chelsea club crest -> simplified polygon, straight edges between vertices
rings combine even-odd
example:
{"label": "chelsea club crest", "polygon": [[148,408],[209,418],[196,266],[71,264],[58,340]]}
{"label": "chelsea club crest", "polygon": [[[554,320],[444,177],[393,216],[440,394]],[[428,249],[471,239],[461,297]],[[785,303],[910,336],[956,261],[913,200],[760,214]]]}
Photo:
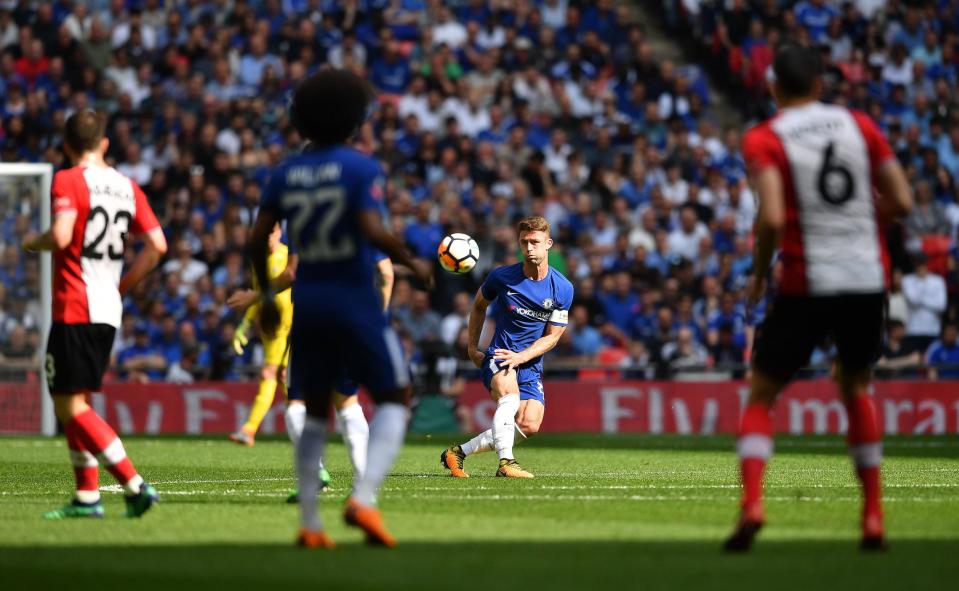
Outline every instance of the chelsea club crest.
{"label": "chelsea club crest", "polygon": [[552,310],[554,307],[554,302],[552,298],[545,298],[542,303],[542,307],[547,310]]}

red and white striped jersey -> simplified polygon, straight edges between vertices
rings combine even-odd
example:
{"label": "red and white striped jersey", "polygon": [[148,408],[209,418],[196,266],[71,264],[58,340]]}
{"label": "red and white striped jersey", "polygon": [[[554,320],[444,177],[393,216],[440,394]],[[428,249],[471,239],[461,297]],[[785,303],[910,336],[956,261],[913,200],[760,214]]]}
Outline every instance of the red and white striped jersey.
{"label": "red and white striped jersey", "polygon": [[889,258],[875,204],[875,176],[880,166],[895,157],[886,140],[871,119],[862,113],[813,101],[798,107],[784,109],[770,119],[750,129],[743,137],[743,155],[752,176],[770,165],[779,171],[783,179],[786,210],[786,222],[781,248],[783,271],[780,292],[789,295],[825,295],[884,292],[888,284]]}
{"label": "red and white striped jersey", "polygon": [[101,323],[119,327],[122,315],[122,303],[118,288],[123,265],[125,238],[131,232],[136,235],[148,232],[158,227],[158,222],[143,192],[137,184],[112,168],[95,166],[79,166],[59,171],[54,177],[51,193],[52,218],[75,212],[76,220],[71,241],[67,247],[54,253],[53,300],[53,321],[69,324]]}

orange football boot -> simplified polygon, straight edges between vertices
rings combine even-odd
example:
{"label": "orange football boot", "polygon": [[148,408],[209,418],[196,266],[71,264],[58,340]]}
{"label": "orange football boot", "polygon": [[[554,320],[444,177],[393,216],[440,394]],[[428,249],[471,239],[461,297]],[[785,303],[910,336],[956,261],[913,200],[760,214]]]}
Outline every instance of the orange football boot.
{"label": "orange football boot", "polygon": [[466,456],[462,451],[459,445],[445,449],[442,453],[440,457],[442,465],[450,471],[450,476],[458,478],[469,478],[469,474],[464,469],[464,461]]}
{"label": "orange football boot", "polygon": [[396,540],[385,528],[381,513],[376,508],[363,505],[357,501],[353,497],[349,497],[346,502],[344,517],[346,524],[361,528],[366,534],[368,544],[391,548],[396,546]]}
{"label": "orange football boot", "polygon": [[524,469],[517,463],[515,459],[501,459],[495,477],[525,478],[534,478],[534,475]]}
{"label": "orange football boot", "polygon": [[301,547],[308,548],[317,548],[334,549],[336,544],[323,530],[312,530],[301,528],[297,537],[296,544]]}

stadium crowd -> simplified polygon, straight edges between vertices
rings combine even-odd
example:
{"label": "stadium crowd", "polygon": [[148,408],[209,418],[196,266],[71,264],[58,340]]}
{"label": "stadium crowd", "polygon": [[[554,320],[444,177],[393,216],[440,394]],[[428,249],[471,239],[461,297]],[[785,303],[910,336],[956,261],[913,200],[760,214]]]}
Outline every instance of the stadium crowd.
{"label": "stadium crowd", "polygon": [[[524,214],[545,215],[556,239],[549,262],[575,282],[576,296],[567,332],[552,360],[617,367],[643,377],[665,377],[686,369],[717,368],[741,375],[755,318],[746,318],[745,289],[752,268],[751,229],[755,206],[739,148],[742,125],[719,124],[702,69],[659,58],[626,3],[555,0],[346,0],[114,0],[34,2],[0,0],[0,158],[4,162],[64,163],[58,135],[68,114],[91,107],[109,113],[110,161],[144,187],[172,246],[160,269],[128,296],[114,351],[113,377],[140,380],[246,379],[259,359],[253,346],[238,358],[231,344],[238,317],[225,305],[229,293],[251,282],[244,254],[247,233],[272,166],[302,143],[285,115],[291,88],[320,67],[350,68],[366,76],[378,94],[376,107],[356,136],[355,147],[377,155],[388,171],[386,197],[392,226],[418,256],[432,259],[441,236],[453,231],[470,233],[480,243],[481,263],[470,277],[438,273],[438,289],[429,296],[399,272],[390,312],[411,358],[464,357],[465,321],[480,280],[491,267],[518,260],[513,221]],[[940,376],[959,376],[959,346],[956,342],[956,231],[959,224],[959,114],[954,91],[959,66],[957,0],[912,6],[899,2],[764,2],[666,1],[668,22],[691,28],[736,85],[730,91],[750,119],[771,112],[765,81],[773,49],[786,38],[822,45],[829,64],[827,98],[865,110],[880,122],[909,172],[919,204],[904,225],[891,228],[888,236],[896,268],[884,362],[892,371],[916,374],[916,364],[942,365]],[[0,351],[4,362],[38,366],[38,260],[17,248],[23,235],[38,228],[40,196],[21,183],[0,180]],[[830,348],[825,344],[812,361],[826,366]]]}

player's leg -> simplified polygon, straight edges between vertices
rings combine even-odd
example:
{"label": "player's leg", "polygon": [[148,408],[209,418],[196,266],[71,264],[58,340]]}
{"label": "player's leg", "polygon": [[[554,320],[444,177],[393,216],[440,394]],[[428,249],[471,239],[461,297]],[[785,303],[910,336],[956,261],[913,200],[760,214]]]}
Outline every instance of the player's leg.
{"label": "player's leg", "polygon": [[806,364],[815,346],[825,335],[825,323],[821,316],[818,303],[810,298],[796,298],[780,297],[772,304],[764,322],[757,330],[754,349],[749,399],[742,415],[738,434],[737,447],[742,487],[741,514],[735,530],[723,547],[728,551],[745,551],[749,549],[754,538],[765,522],[763,502],[763,482],[765,470],[773,451],[773,433],[772,408],[780,392],[800,367]]}
{"label": "player's leg", "polygon": [[886,548],[881,503],[881,484],[882,436],[873,399],[868,392],[872,365],[878,357],[884,326],[884,301],[881,295],[869,296],[837,297],[835,324],[836,344],[839,358],[834,376],[844,403],[848,418],[847,443],[863,493],[862,530],[862,550],[882,550]]}
{"label": "player's leg", "polygon": [[277,388],[280,368],[286,354],[288,338],[286,334],[277,334],[275,338],[264,340],[264,363],[261,369],[257,393],[252,404],[247,420],[239,430],[229,436],[230,440],[242,445],[254,446],[256,432],[272,405]]}
{"label": "player's leg", "polygon": [[351,380],[344,380],[333,394],[333,402],[337,425],[348,451],[354,474],[354,479],[360,478],[365,471],[369,438],[369,425],[356,395],[357,385]]}
{"label": "player's leg", "polygon": [[316,467],[322,462],[326,438],[326,420],[329,404],[329,394],[318,393],[306,397],[304,426],[297,445],[295,455],[298,489],[298,500],[300,511],[300,530],[297,542],[300,546],[333,548],[335,544],[325,533],[318,509],[318,496],[321,486],[321,481]]}
{"label": "player's leg", "polygon": [[[440,456],[441,464],[450,472],[451,477],[468,478],[469,474],[464,470],[464,463],[467,456],[495,450],[492,427],[462,444],[449,447],[442,451]],[[484,364],[481,375],[484,386],[492,393],[491,381],[494,375],[500,369],[494,364]]]}
{"label": "player's leg", "polygon": [[[140,517],[159,499],[156,490],[139,475],[132,462],[127,456],[122,442],[115,431],[85,402],[89,392],[99,390],[102,384],[102,376],[108,364],[115,329],[108,325],[68,325],[56,324],[51,328],[47,356],[47,371],[52,377],[50,387],[54,397],[55,413],[63,425],[71,448],[91,455],[110,472],[124,488],[128,517]],[[44,516],[53,519],[82,516],[65,511],[66,507],[49,513]],[[84,489],[89,492],[89,472],[84,472]],[[85,467],[92,467],[87,455],[83,453]],[[93,494],[86,494],[84,498],[93,499]]]}
{"label": "player's leg", "polygon": [[520,407],[520,387],[518,381],[518,372],[514,370],[495,373],[490,381],[491,387],[491,396],[498,403],[493,415],[492,430],[494,447],[499,458],[499,465],[495,475],[501,477],[513,477],[532,478],[532,474],[526,471],[516,462],[513,450],[516,433],[516,417]]}
{"label": "player's leg", "polygon": [[410,415],[408,407],[412,392],[409,380],[409,373],[397,335],[381,316],[374,315],[360,319],[348,334],[353,345],[349,350],[348,374],[367,387],[377,404],[377,408],[370,425],[366,467],[361,477],[355,479],[352,493],[348,500],[344,517],[347,523],[361,528],[366,532],[368,543],[390,547],[395,545],[395,539],[385,528],[380,513],[374,506],[380,487],[391,469],[401,449]]}
{"label": "player's leg", "polygon": [[[291,378],[290,361],[290,349],[288,345],[286,357],[286,370],[281,372],[280,382],[283,387],[287,402],[284,415],[287,434],[293,446],[295,464],[296,451],[305,425],[306,417],[306,404],[300,388],[296,386]],[[321,460],[319,465],[320,491],[327,491],[331,484],[331,479]],[[297,504],[299,500],[298,489],[293,489],[285,501],[289,504]]]}
{"label": "player's leg", "polygon": [[85,392],[70,394],[53,395],[55,413],[59,421],[63,424],[75,477],[76,487],[74,498],[67,504],[44,515],[45,519],[58,519],[72,517],[102,517],[104,513],[99,490],[98,462],[95,456],[86,449],[79,435],[78,427],[73,420],[74,416],[83,412],[88,408]]}

